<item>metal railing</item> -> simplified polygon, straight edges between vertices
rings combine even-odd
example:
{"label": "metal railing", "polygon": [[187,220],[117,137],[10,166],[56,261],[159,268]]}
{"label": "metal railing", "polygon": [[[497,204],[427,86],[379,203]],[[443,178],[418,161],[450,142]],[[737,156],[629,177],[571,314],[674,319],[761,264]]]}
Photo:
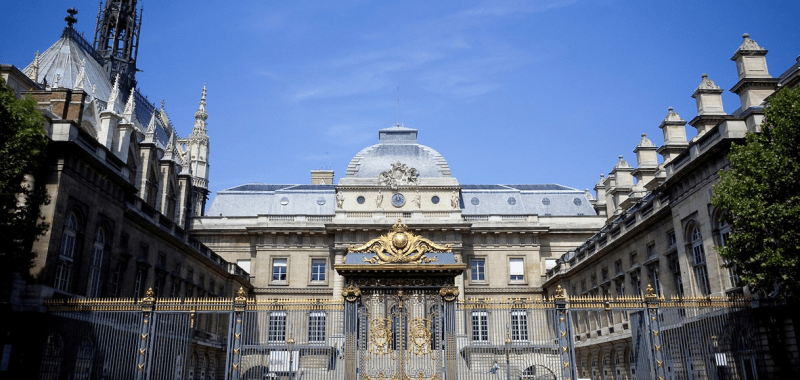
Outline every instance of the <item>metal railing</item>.
{"label": "metal railing", "polygon": [[[143,299],[61,299],[49,301],[39,369],[40,379],[82,378],[127,379],[445,380],[449,377],[473,380],[521,380],[594,378],[635,379],[749,379],[770,377],[770,360],[756,320],[751,313],[749,298],[663,298],[650,292],[642,297],[565,296],[559,293],[552,299],[537,298],[471,299],[459,302],[431,290],[404,291],[365,292],[365,296],[351,288],[347,300],[309,299],[256,300],[245,296],[243,291],[233,298],[183,299],[154,299],[151,292]],[[395,304],[382,303],[394,296]]]}

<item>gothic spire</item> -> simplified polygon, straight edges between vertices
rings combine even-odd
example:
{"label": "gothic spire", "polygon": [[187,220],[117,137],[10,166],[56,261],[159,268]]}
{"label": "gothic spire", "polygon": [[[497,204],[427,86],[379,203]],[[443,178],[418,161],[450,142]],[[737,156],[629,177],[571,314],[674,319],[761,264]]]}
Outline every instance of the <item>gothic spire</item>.
{"label": "gothic spire", "polygon": [[110,95],[107,101],[106,111],[115,111],[115,105],[118,97],[119,91],[119,73],[115,78],[113,87]]}
{"label": "gothic spire", "polygon": [[136,57],[138,52],[139,34],[141,27],[141,17],[137,15],[136,4],[138,0],[106,0],[105,6],[99,11],[93,46],[103,59],[103,63],[111,78],[119,74],[122,78],[120,86],[123,91],[127,91],[135,87]]}
{"label": "gothic spire", "polygon": [[206,129],[205,128],[206,122],[208,115],[205,109],[206,101],[206,85],[204,84],[201,94],[201,100],[199,103],[199,107],[195,114],[195,124],[193,130],[193,134],[197,133],[201,133],[205,134]]}
{"label": "gothic spire", "polygon": [[147,129],[145,133],[145,138],[142,143],[155,143],[156,125],[156,111],[154,110],[149,123]]}
{"label": "gothic spire", "polygon": [[35,58],[32,65],[31,64],[31,69],[28,74],[29,78],[33,80],[34,82],[38,82],[39,70],[39,64],[40,56],[39,51],[36,51]]}
{"label": "gothic spire", "polygon": [[132,123],[134,117],[133,117],[135,109],[135,89],[132,89],[131,91],[123,112],[123,117]]}

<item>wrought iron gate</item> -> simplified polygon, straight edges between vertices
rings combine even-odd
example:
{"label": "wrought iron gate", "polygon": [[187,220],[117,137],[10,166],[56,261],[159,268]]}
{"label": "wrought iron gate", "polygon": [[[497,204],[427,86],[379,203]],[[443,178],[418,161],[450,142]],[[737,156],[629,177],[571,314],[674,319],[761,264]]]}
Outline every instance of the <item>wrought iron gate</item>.
{"label": "wrought iron gate", "polygon": [[421,380],[445,378],[444,358],[446,346],[444,342],[444,303],[441,295],[430,290],[375,290],[363,291],[358,311],[358,322],[357,331],[359,380],[404,379],[408,378]]}

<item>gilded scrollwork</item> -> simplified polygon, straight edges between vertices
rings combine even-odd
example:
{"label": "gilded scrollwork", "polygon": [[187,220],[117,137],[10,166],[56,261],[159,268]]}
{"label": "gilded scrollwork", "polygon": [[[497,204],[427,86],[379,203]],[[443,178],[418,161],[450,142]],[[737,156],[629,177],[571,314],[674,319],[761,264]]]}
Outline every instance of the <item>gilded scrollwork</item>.
{"label": "gilded scrollwork", "polygon": [[387,318],[379,318],[381,317],[372,319],[369,332],[370,336],[370,345],[369,352],[376,355],[382,356],[391,353],[392,349],[390,343],[392,342],[393,336],[391,325],[391,320]]}
{"label": "gilded scrollwork", "polygon": [[364,261],[373,264],[406,263],[412,263],[417,264],[434,262],[439,260],[435,256],[428,258],[425,253],[437,252],[441,253],[453,251],[449,244],[439,245],[429,240],[407,231],[407,226],[398,218],[398,222],[392,227],[392,231],[375,239],[373,239],[361,246],[352,246],[348,249],[348,253],[376,253],[372,258],[364,258]]}
{"label": "gilded scrollwork", "polygon": [[411,320],[409,326],[409,331],[410,343],[409,352],[410,352],[419,356],[431,354],[431,319],[416,318]]}

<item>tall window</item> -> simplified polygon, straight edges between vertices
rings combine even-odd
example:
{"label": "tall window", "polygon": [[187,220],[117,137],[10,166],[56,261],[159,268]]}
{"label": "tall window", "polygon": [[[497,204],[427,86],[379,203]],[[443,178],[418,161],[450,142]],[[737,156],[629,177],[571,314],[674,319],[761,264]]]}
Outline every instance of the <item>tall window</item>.
{"label": "tall window", "polygon": [[522,258],[512,258],[509,260],[509,264],[510,280],[513,281],[524,281],[524,267]]}
{"label": "tall window", "polygon": [[312,271],[311,276],[311,281],[316,282],[324,282],[326,279],[326,259],[313,259],[311,267]]}
{"label": "tall window", "polygon": [[93,365],[94,351],[92,342],[87,338],[83,338],[80,345],[76,359],[75,368],[75,373],[73,379],[78,380],[90,380]]}
{"label": "tall window", "polygon": [[698,228],[693,226],[690,236],[691,236],[691,251],[693,256],[695,277],[697,282],[698,289],[701,294],[706,295],[710,294],[710,287],[707,273],[705,252],[704,251],[702,237]]}
{"label": "tall window", "polygon": [[[724,222],[720,222],[719,228],[720,232],[720,242],[722,247],[726,246],[729,238],[730,238],[731,229],[729,223],[722,221]],[[737,286],[740,280],[739,276],[736,272],[736,266],[731,266],[727,267],[730,264],[726,258],[725,262],[727,268],[728,274],[729,286],[732,288]]]}
{"label": "tall window", "polygon": [[477,342],[488,342],[488,313],[485,311],[473,311],[471,316],[472,320],[472,341]]}
{"label": "tall window", "polygon": [[654,265],[649,268],[649,275],[651,279],[656,295],[661,296],[660,285],[659,271],[657,266],[655,265]]}
{"label": "tall window", "polygon": [[520,342],[528,340],[528,334],[527,313],[522,310],[516,310],[511,312],[511,335],[512,341]]}
{"label": "tall window", "polygon": [[325,342],[326,312],[317,312],[311,312],[309,315],[308,338],[309,342]]}
{"label": "tall window", "polygon": [[66,220],[62,237],[61,246],[56,274],[55,285],[56,289],[67,292],[70,286],[75,246],[77,231],[77,218],[74,213],[70,213]]}
{"label": "tall window", "polygon": [[136,276],[134,283],[134,299],[139,299],[143,294],[143,288],[145,283],[146,277],[146,270],[142,268],[137,268]]}
{"label": "tall window", "polygon": [[485,281],[485,263],[484,259],[472,259],[470,263],[471,271],[471,281]]}
{"label": "tall window", "polygon": [[97,297],[99,292],[101,272],[101,267],[103,258],[104,248],[106,241],[105,233],[103,229],[99,228],[96,234],[92,252],[89,277],[89,285],[87,293],[87,297]]}
{"label": "tall window", "polygon": [[45,343],[40,368],[40,374],[39,379],[43,380],[58,379],[60,374],[61,364],[63,357],[63,342],[61,338],[58,334],[53,333],[49,335]]}
{"label": "tall window", "polygon": [[272,277],[272,281],[286,281],[287,277],[287,258],[273,258]]}
{"label": "tall window", "polygon": [[637,295],[641,295],[641,282],[640,278],[638,274],[631,274],[631,279],[632,291]]}
{"label": "tall window", "polygon": [[671,260],[670,265],[673,275],[673,279],[676,289],[677,294],[680,298],[684,296],[684,292],[682,279],[679,261],[676,257]]}
{"label": "tall window", "polygon": [[284,342],[286,338],[286,328],[287,316],[286,312],[270,312],[268,322],[268,341],[273,343],[276,342]]}

